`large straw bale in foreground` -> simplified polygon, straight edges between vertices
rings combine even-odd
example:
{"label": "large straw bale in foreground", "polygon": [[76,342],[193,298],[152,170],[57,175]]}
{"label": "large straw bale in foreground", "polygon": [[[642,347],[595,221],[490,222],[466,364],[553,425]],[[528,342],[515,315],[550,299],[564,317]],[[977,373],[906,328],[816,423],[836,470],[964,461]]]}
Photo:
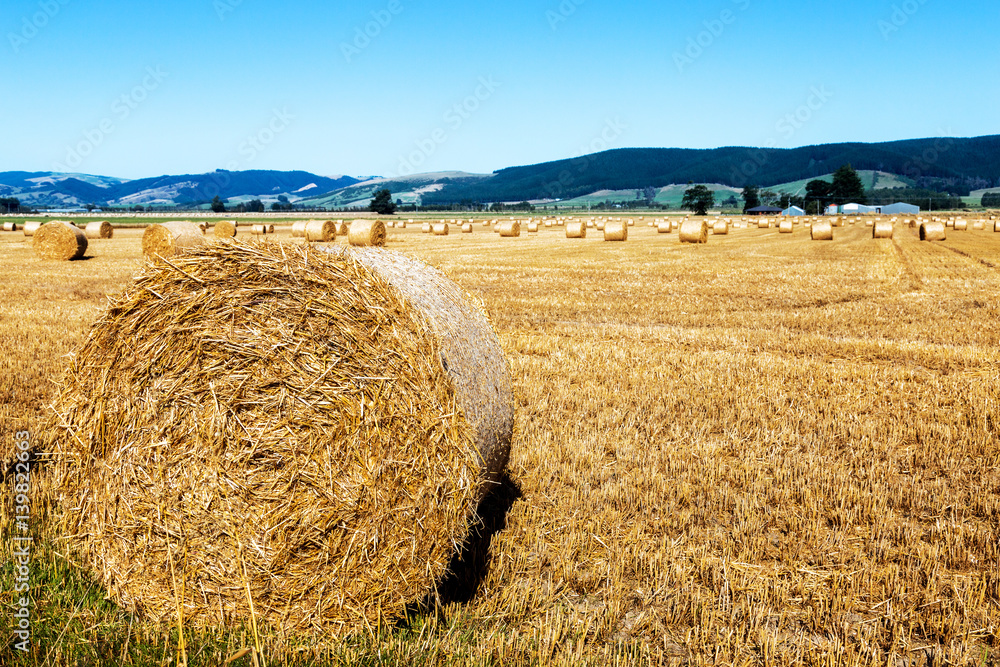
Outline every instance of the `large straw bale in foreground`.
{"label": "large straw bale in foreground", "polygon": [[184,623],[228,623],[249,618],[248,584],[257,616],[280,628],[341,634],[379,626],[431,592],[467,535],[478,503],[499,479],[508,459],[513,421],[511,379],[498,338],[479,306],[443,274],[399,253],[377,248],[330,247],[327,253],[310,248],[253,241],[211,245],[164,263],[154,264],[108,308],[73,359],[53,406],[59,431],[54,482],[62,498],[62,528],[78,558],[95,570],[117,603],[161,621],[176,618],[175,594],[183,596]]}
{"label": "large straw bale in foreground", "polygon": [[707,243],[708,237],[708,226],[706,220],[687,220],[680,226],[680,241],[683,243]]}
{"label": "large straw bale in foreground", "polygon": [[32,243],[35,254],[43,259],[58,260],[73,260],[82,258],[87,250],[88,242],[84,231],[66,222],[54,221],[43,225],[34,233]]}
{"label": "large straw bale in foreground", "polygon": [[365,247],[368,246],[381,247],[385,246],[386,240],[386,229],[385,224],[381,220],[369,219],[356,219],[351,223],[348,234],[348,241],[351,246]]}
{"label": "large straw bale in foreground", "polygon": [[87,224],[85,228],[85,234],[88,239],[109,239],[113,237],[113,226],[107,221],[92,221]]}
{"label": "large straw bale in foreground", "polygon": [[148,257],[170,257],[199,247],[205,244],[205,236],[201,229],[195,223],[187,221],[172,221],[147,227],[142,238],[142,244],[143,254]]}

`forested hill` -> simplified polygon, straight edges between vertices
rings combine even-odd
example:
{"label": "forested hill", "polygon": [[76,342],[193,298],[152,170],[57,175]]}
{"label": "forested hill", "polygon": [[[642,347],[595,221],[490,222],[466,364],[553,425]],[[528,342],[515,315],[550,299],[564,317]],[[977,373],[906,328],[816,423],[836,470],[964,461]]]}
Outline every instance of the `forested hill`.
{"label": "forested hill", "polygon": [[486,178],[466,183],[457,183],[423,197],[425,205],[467,200],[487,202],[544,199],[566,199],[602,190],[634,189],[688,183],[719,183],[739,188],[750,183],[767,186],[827,175],[848,162],[857,170],[873,170],[901,175],[911,180],[916,187],[926,187],[962,195],[976,189],[1000,186],[1000,135],[972,138],[933,138],[870,144],[862,143],[827,144],[790,149],[765,149],[742,147],[728,147],[713,149],[639,148],[616,149],[577,158],[503,169]]}

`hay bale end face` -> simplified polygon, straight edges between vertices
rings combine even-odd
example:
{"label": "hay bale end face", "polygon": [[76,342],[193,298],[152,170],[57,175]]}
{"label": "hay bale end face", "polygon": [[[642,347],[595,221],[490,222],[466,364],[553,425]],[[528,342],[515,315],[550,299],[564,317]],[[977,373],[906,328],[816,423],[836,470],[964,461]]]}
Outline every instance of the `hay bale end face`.
{"label": "hay bale end face", "polygon": [[872,233],[874,239],[893,239],[894,227],[892,221],[877,221],[873,224]]}
{"label": "hay bale end face", "polygon": [[687,220],[680,226],[680,243],[707,243],[708,239],[708,226],[706,220]]}
{"label": "hay bale end face", "polygon": [[219,221],[214,224],[213,233],[216,238],[231,238],[236,236],[237,232],[237,226],[235,221]]}
{"label": "hay bale end face", "polygon": [[366,247],[366,246],[379,247],[385,246],[386,240],[386,229],[385,225],[381,220],[363,219],[357,219],[352,222],[348,234],[348,241],[351,246]]}
{"label": "hay bale end face", "polygon": [[307,223],[305,230],[305,237],[308,242],[330,242],[334,241],[337,235],[337,228],[336,223],[332,220],[312,220]]}
{"label": "hay bale end face", "polygon": [[9,232],[14,232],[18,231],[18,227],[17,223],[13,222],[4,222],[3,225],[3,230]]}
{"label": "hay bale end face", "polygon": [[43,225],[34,233],[32,244],[35,254],[43,259],[64,261],[80,259],[84,256],[88,246],[87,238],[84,231],[66,222],[54,221]]}
{"label": "hay bale end face", "polygon": [[[179,594],[186,622],[218,624],[249,619],[248,584],[257,617],[289,630],[343,634],[362,631],[402,614],[405,606],[431,593],[469,531],[478,503],[500,477],[508,459],[513,420],[511,378],[498,338],[480,308],[443,274],[401,254],[378,248],[331,247],[324,253],[310,247],[252,241],[210,245],[147,269],[105,312],[73,359],[54,404],[54,428],[72,430],[74,437],[54,437],[60,452],[52,481],[67,500],[62,506],[71,550],[98,574],[118,604],[157,620],[175,619]],[[168,561],[186,584],[177,589]]]}
{"label": "hay bale end face", "polygon": [[142,238],[142,245],[143,253],[147,258],[156,257],[170,257],[204,245],[205,237],[201,229],[193,222],[183,221],[172,221],[147,227]]}
{"label": "hay bale end face", "polygon": [[605,224],[603,232],[605,241],[627,241],[628,237],[628,223],[621,221],[610,221]]}
{"label": "hay bale end face", "polygon": [[87,224],[85,228],[85,234],[88,239],[109,239],[113,237],[113,226],[107,221],[92,221]]}
{"label": "hay bale end face", "polygon": [[940,222],[922,222],[919,228],[919,237],[921,241],[933,241],[946,240],[946,236],[945,225]]}

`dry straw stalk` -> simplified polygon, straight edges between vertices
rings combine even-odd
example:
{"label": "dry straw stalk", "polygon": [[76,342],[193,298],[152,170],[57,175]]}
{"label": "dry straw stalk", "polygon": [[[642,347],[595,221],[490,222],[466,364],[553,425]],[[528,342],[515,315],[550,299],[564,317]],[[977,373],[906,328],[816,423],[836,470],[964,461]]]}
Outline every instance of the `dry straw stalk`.
{"label": "dry straw stalk", "polygon": [[[75,554],[97,572],[116,603],[159,621],[176,620],[180,606],[186,623],[224,624],[251,618],[250,599],[258,616],[282,629],[339,634],[358,632],[401,615],[405,606],[429,594],[466,536],[478,502],[499,477],[508,459],[513,420],[510,374],[497,337],[481,309],[441,273],[401,254],[378,248],[330,247],[328,254],[300,245],[236,241],[206,246],[167,262],[152,264],[105,312],[71,362],[53,407],[61,431],[53,483],[65,499],[62,526]],[[176,590],[167,563],[185,585]]]}
{"label": "dry straw stalk", "polygon": [[43,224],[34,234],[32,243],[35,254],[43,259],[67,261],[83,258],[88,246],[88,242],[84,231],[60,220]]}
{"label": "dry straw stalk", "polygon": [[381,247],[385,246],[386,240],[386,229],[385,225],[381,220],[365,219],[356,219],[351,223],[348,235],[348,241],[351,246],[363,247],[368,246]]}

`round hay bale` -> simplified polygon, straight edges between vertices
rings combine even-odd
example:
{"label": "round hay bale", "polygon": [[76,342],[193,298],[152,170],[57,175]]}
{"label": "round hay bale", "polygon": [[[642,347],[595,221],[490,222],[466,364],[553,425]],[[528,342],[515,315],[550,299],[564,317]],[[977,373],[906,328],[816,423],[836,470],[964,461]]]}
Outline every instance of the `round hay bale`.
{"label": "round hay bale", "polygon": [[499,235],[502,237],[520,237],[520,222],[515,220],[503,223],[499,227]]}
{"label": "round hay bale", "polygon": [[440,223],[436,223],[432,225],[432,234],[436,236],[444,236],[449,234],[450,228],[449,223],[445,222]]}
{"label": "round hay bale", "polygon": [[467,223],[463,224],[461,229],[462,233],[472,233],[473,231],[473,224],[471,223]]}
{"label": "round hay bale", "polygon": [[634,226],[635,224],[634,219],[629,219],[627,222],[627,226]]}
{"label": "round hay bale", "polygon": [[424,222],[421,229],[422,233],[430,233],[432,230],[432,223],[428,222]]}
{"label": "round hay bale", "polygon": [[308,242],[330,242],[334,241],[337,235],[337,228],[336,223],[332,220],[312,220],[307,223],[305,231],[305,237]]}
{"label": "round hay bale", "polygon": [[971,228],[974,230],[985,230],[985,220],[978,219],[972,222]]}
{"label": "round hay bale", "polygon": [[267,233],[270,234],[274,234],[275,230],[275,228],[274,224],[271,224],[267,225]]}
{"label": "round hay bale", "polygon": [[406,606],[430,594],[474,525],[477,505],[500,481],[509,456],[513,419],[511,376],[498,339],[481,308],[442,273],[400,253],[378,248],[329,247],[329,251],[256,241],[209,245],[166,264],[151,265],[106,311],[70,363],[54,403],[57,462],[52,481],[64,501],[61,518],[70,551],[95,571],[119,606],[158,621],[175,620],[179,601],[186,621],[216,625],[251,619],[251,611],[276,628],[341,635],[362,631],[402,615]]}
{"label": "round hay bale", "polygon": [[603,231],[608,223],[608,222],[602,220],[598,220],[595,225],[597,230],[602,231]]}
{"label": "round hay bale", "polygon": [[868,218],[867,217],[864,221],[865,226],[868,227],[873,227],[875,223],[872,219]]}
{"label": "round hay bale", "polygon": [[13,222],[5,222],[3,225],[3,230],[9,232],[14,232],[18,231],[17,223]]}
{"label": "round hay bale", "polygon": [[712,231],[713,235],[727,235],[729,232],[729,228],[728,221],[720,220],[715,222],[712,226]]}
{"label": "round hay bale", "polygon": [[347,223],[341,219],[336,222],[336,234],[339,236],[347,236],[349,232],[349,228]]}
{"label": "round hay bale", "polygon": [[88,246],[88,241],[84,231],[66,222],[54,221],[43,225],[34,233],[32,244],[35,254],[43,259],[67,261],[79,259],[84,256]]}
{"label": "round hay bale", "polygon": [[656,227],[659,234],[668,233],[672,231],[673,225],[671,221],[665,220],[657,223]]}
{"label": "round hay bale", "polygon": [[995,233],[1000,232],[1000,220],[994,222],[994,231]]}
{"label": "round hay bale", "polygon": [[957,219],[954,223],[954,229],[957,231],[968,231],[968,221],[965,219]]}
{"label": "round hay bale", "polygon": [[527,233],[537,233],[539,229],[539,223],[536,221],[530,221],[527,226]]}
{"label": "round hay bale", "polygon": [[228,221],[225,220],[216,222],[213,229],[213,233],[216,238],[231,238],[236,236],[237,232],[237,226],[235,221]]}
{"label": "round hay bale", "polygon": [[946,228],[944,224],[938,221],[922,222],[919,228],[919,237],[921,241],[931,241],[946,240]]}
{"label": "round hay bale", "polygon": [[23,228],[23,232],[24,236],[29,237],[33,236],[42,225],[45,224],[44,221],[25,221]]}
{"label": "round hay bale", "polygon": [[894,224],[890,221],[877,221],[873,226],[873,239],[892,239],[894,231]]}
{"label": "round hay bale", "polygon": [[[405,229],[407,226],[407,221],[402,220],[398,220],[397,222],[396,220],[396,228],[401,229]],[[408,222],[412,223],[412,219]]]}
{"label": "round hay bale", "polygon": [[833,240],[833,222],[829,221],[816,221],[812,223],[810,230],[811,240]]}
{"label": "round hay bale", "polygon": [[771,225],[771,221],[768,219],[761,219],[757,221],[757,227],[760,229],[769,229]]}
{"label": "round hay bale", "polygon": [[266,235],[269,233],[268,226],[263,224],[256,224],[251,226],[251,235]]}
{"label": "round hay bale", "polygon": [[142,239],[143,254],[148,258],[158,257],[170,257],[201,246],[205,243],[205,236],[197,225],[188,221],[173,221],[165,223],[152,225],[145,229]]}
{"label": "round hay bale", "polygon": [[293,238],[305,238],[305,229],[310,220],[300,220],[293,222],[291,234]]}
{"label": "round hay bale", "polygon": [[585,238],[588,226],[584,221],[571,221],[566,223],[565,230],[566,238]]}
{"label": "round hay bale", "polygon": [[779,222],[778,229],[779,233],[784,234],[789,234],[793,233],[793,221],[789,219],[784,219]]}
{"label": "round hay bale", "polygon": [[627,222],[619,221],[610,221],[605,224],[603,232],[605,241],[627,241],[628,237],[628,226]]}
{"label": "round hay bale", "polygon": [[351,246],[366,247],[366,246],[383,247],[386,242],[386,228],[384,223],[379,220],[365,219],[357,219],[351,223],[348,235],[348,241]]}
{"label": "round hay bale", "polygon": [[209,227],[208,223],[206,222],[201,222],[197,224],[199,228],[203,234],[206,234]]}
{"label": "round hay bale", "polygon": [[85,234],[88,239],[109,239],[113,237],[113,227],[108,221],[92,221],[87,224],[85,228]]}
{"label": "round hay bale", "polygon": [[708,237],[708,226],[706,220],[701,219],[697,220],[687,220],[681,225],[680,232],[680,243],[707,243]]}

